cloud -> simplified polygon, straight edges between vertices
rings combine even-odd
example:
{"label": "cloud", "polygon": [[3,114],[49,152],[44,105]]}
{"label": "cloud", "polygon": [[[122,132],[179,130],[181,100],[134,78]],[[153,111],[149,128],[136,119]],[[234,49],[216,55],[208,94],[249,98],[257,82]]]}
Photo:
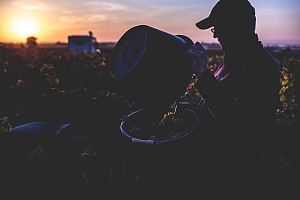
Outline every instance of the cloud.
{"label": "cloud", "polygon": [[42,6],[41,2],[35,1],[16,1],[12,3],[12,6],[14,6],[24,10],[38,10],[42,8]]}
{"label": "cloud", "polygon": [[70,14],[73,14],[74,12],[74,11],[69,9],[63,8],[65,9],[60,9],[60,12],[64,14],[68,14],[66,15]]}
{"label": "cloud", "polygon": [[92,14],[86,17],[86,18],[89,22],[93,22],[106,21],[107,20],[107,16],[105,15],[96,14]]}
{"label": "cloud", "polygon": [[49,24],[51,25],[47,25],[47,29],[55,29],[59,30],[60,29],[64,29],[62,28],[66,27],[60,24]]}
{"label": "cloud", "polygon": [[59,20],[64,23],[75,24],[73,23],[85,22],[83,21],[88,22],[94,23],[95,22],[105,21],[107,20],[107,16],[106,15],[94,14],[87,15],[89,14],[85,15],[84,15],[80,17],[74,16],[63,16],[59,17]]}
{"label": "cloud", "polygon": [[64,23],[75,23],[83,21],[83,17],[69,16],[63,16],[59,17],[59,20]]}
{"label": "cloud", "polygon": [[108,11],[125,10],[127,9],[127,6],[121,4],[106,2],[90,1],[88,2],[85,3],[85,4],[94,8],[99,8],[99,9]]}
{"label": "cloud", "polygon": [[145,14],[150,17],[157,17],[162,15],[177,14],[188,12],[190,12],[190,9],[195,7],[190,5],[182,6],[165,6],[159,5],[161,6],[156,5],[152,5],[150,6],[149,7],[149,11]]}

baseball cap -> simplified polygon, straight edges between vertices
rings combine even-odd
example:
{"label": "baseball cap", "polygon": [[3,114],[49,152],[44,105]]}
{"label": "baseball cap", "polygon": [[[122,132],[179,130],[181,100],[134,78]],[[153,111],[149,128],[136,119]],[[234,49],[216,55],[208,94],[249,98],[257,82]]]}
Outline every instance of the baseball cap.
{"label": "baseball cap", "polygon": [[[246,24],[248,23],[253,25],[253,21],[255,25],[255,10],[254,8],[248,0],[219,0],[216,4],[211,11],[210,15],[206,18],[196,23],[196,26],[200,29],[207,29],[215,25],[216,23],[221,22],[225,19],[227,19],[233,16],[239,16],[241,20],[242,19],[247,19],[244,21]],[[243,21],[239,22],[243,23]]]}

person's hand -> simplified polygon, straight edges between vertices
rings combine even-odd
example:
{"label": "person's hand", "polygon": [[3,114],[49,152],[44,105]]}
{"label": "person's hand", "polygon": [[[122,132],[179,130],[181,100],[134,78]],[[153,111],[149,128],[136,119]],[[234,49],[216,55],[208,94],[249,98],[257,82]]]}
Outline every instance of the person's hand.
{"label": "person's hand", "polygon": [[198,42],[195,43],[195,44],[191,46],[191,47],[186,53],[186,54],[191,56],[192,58],[192,70],[195,75],[199,78],[202,74],[207,68],[207,56],[206,51],[202,45]]}

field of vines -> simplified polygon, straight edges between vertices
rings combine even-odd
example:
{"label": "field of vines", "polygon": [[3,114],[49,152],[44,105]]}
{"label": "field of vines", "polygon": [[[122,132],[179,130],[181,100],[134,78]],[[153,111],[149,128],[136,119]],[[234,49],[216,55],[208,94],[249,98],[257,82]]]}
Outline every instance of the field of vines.
{"label": "field of vines", "polygon": [[[135,147],[120,133],[119,126],[122,118],[141,107],[110,74],[109,67],[109,61],[112,51],[105,51],[101,53],[72,53],[64,49],[32,49],[22,48],[18,49],[0,48],[0,163],[1,199],[112,199],[129,198],[144,199],[148,198],[157,199],[191,199],[195,190],[192,184],[177,179],[176,172],[168,173],[173,166],[169,164],[164,166],[163,160],[160,166],[154,165],[155,159],[150,159],[152,150]],[[268,169],[277,181],[276,190],[282,190],[282,197],[288,196],[293,190],[293,186],[299,186],[300,153],[300,54],[287,51],[272,53],[278,62],[281,70],[281,78],[280,101],[276,114],[276,129],[273,143],[275,155]],[[51,122],[60,124],[69,123],[77,130],[81,131],[79,135],[71,140],[58,144],[52,141],[17,146],[7,140],[7,133],[14,127],[34,121]],[[197,102],[201,96],[192,86],[195,77],[191,77],[191,83],[180,99],[182,101]],[[222,53],[218,51],[208,51],[208,64],[211,70],[215,70],[222,57]],[[153,174],[149,169],[152,162],[153,168],[160,167],[162,172]],[[137,149],[144,150],[142,157],[136,153]]]}

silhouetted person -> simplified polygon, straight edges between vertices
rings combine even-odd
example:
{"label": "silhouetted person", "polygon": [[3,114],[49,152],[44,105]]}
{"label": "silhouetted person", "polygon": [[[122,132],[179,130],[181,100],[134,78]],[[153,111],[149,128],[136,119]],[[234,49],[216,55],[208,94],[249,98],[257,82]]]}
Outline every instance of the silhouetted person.
{"label": "silhouetted person", "polygon": [[200,164],[194,166],[200,175],[195,179],[196,191],[200,196],[209,195],[212,199],[223,196],[236,197],[243,199],[259,195],[263,191],[267,191],[263,186],[263,160],[272,159],[268,155],[268,146],[272,141],[272,135],[274,126],[276,109],[279,101],[280,76],[280,70],[276,61],[269,52],[264,49],[255,31],[256,19],[255,10],[248,0],[219,0],[208,17],[196,23],[197,27],[202,30],[210,28],[214,38],[218,39],[224,53],[222,61],[214,73],[208,69],[206,51],[198,41],[187,52],[193,59],[192,69],[198,79],[194,86],[199,92],[202,98],[198,104],[197,113],[199,117],[199,123],[197,129],[188,137],[194,144],[193,154]]}

